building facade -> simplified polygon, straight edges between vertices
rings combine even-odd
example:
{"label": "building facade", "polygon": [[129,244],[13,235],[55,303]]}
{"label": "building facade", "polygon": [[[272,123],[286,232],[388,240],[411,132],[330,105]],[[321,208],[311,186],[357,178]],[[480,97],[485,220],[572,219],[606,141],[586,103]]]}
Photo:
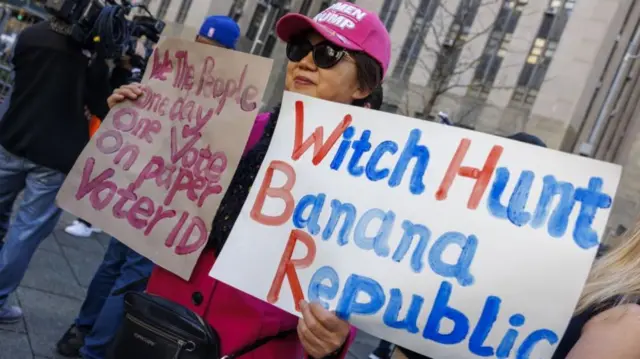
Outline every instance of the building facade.
{"label": "building facade", "polygon": [[[485,132],[502,135],[523,131],[539,136],[552,148],[624,165],[624,173],[609,225],[611,233],[621,233],[632,227],[640,211],[640,159],[640,123],[636,107],[640,102],[640,87],[635,85],[640,77],[640,27],[640,0],[354,0],[357,4],[378,13],[391,34],[393,52],[389,75],[385,83],[385,110],[419,118],[427,118],[443,110],[452,120]],[[207,14],[228,14],[238,21],[243,32],[240,50],[275,59],[268,92],[273,95],[265,100],[265,107],[279,103],[283,82],[285,45],[276,39],[274,29],[277,19],[289,11],[312,15],[331,5],[332,0],[151,0],[149,6],[154,14],[163,15],[165,19],[196,28]]]}

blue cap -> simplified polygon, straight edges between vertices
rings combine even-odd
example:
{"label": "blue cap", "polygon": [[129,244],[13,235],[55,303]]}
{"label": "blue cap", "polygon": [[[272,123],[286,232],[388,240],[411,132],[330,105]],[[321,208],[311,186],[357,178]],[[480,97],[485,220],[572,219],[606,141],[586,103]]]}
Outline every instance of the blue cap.
{"label": "blue cap", "polygon": [[198,35],[205,38],[215,41],[228,48],[232,49],[236,49],[236,44],[240,36],[240,27],[231,17],[215,15],[206,18],[201,27]]}

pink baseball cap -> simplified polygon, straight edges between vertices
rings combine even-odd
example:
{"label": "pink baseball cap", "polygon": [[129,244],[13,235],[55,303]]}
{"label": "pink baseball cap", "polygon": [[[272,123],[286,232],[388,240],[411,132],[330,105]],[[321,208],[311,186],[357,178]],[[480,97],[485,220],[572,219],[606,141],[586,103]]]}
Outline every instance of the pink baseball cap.
{"label": "pink baseball cap", "polygon": [[337,2],[311,19],[301,14],[291,13],[284,16],[279,20],[276,26],[277,35],[286,43],[294,36],[308,30],[314,30],[329,41],[348,50],[364,52],[379,62],[383,70],[383,78],[386,73],[390,62],[391,52],[391,42],[389,33],[377,14],[361,8],[352,3]]}

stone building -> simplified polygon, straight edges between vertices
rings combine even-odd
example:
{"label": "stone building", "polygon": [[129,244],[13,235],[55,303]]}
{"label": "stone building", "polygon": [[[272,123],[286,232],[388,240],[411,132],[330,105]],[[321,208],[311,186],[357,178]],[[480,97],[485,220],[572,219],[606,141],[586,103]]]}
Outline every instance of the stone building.
{"label": "stone building", "polygon": [[[640,211],[640,160],[634,160],[636,154],[640,155],[640,123],[636,107],[640,104],[639,72],[640,68],[640,0],[355,0],[359,5],[379,13],[392,37],[393,53],[389,76],[385,84],[385,110],[425,119],[440,111],[447,112],[453,121],[469,125],[480,131],[503,135],[519,131],[525,131],[539,136],[552,148],[623,165],[624,173],[609,225],[611,233],[621,233],[632,226]],[[152,0],[149,5],[153,12],[173,21],[195,28],[207,14],[227,14],[236,18],[244,32],[240,50],[274,58],[274,69],[267,93],[274,94],[266,100],[265,106],[272,106],[280,100],[285,60],[284,45],[274,35],[274,25],[278,18],[288,12],[314,14],[331,5],[329,0]]]}

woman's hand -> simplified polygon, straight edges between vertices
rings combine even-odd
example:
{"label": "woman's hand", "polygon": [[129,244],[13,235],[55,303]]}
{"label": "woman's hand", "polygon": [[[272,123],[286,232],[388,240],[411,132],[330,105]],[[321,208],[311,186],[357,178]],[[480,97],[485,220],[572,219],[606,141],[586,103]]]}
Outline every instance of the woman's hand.
{"label": "woman's hand", "polygon": [[116,105],[126,100],[135,100],[143,94],[142,85],[138,83],[131,84],[122,86],[114,91],[112,95],[108,97],[107,102],[109,108],[113,108]]}
{"label": "woman's hand", "polygon": [[640,306],[635,304],[628,304],[615,307],[611,309],[607,310],[591,319],[585,326],[580,338],[567,357],[567,359],[617,359],[640,358],[640,318]]}
{"label": "woman's hand", "polygon": [[341,348],[348,338],[350,331],[350,327],[349,323],[339,318],[333,313],[327,310],[321,305],[317,303],[308,303],[302,300],[300,304],[302,317],[299,321],[297,329],[299,338],[307,354],[311,357],[317,359],[321,359],[333,353]]}

